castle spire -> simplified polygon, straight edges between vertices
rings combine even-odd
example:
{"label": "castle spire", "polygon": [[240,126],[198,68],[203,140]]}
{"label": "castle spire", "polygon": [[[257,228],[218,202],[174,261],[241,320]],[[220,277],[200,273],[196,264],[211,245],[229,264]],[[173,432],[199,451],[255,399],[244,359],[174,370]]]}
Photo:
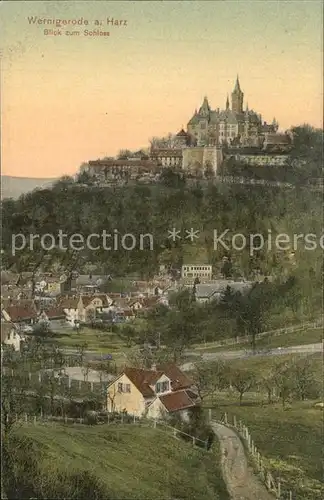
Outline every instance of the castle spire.
{"label": "castle spire", "polygon": [[234,89],[232,93],[232,110],[236,113],[243,113],[243,101],[244,95],[240,87],[239,78],[238,74],[237,77]]}
{"label": "castle spire", "polygon": [[237,73],[237,77],[235,85],[234,91],[238,92],[242,92],[241,91],[239,80],[239,76]]}
{"label": "castle spire", "polygon": [[229,110],[230,105],[229,102],[229,97],[227,93],[226,107],[226,110]]}

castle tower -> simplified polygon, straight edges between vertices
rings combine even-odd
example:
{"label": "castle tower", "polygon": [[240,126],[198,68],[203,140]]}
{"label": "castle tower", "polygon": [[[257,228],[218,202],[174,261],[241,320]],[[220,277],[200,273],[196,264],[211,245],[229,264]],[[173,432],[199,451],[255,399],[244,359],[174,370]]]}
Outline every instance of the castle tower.
{"label": "castle tower", "polygon": [[239,77],[237,76],[235,87],[232,93],[232,110],[236,113],[242,113],[243,111],[243,99],[244,95],[240,88]]}

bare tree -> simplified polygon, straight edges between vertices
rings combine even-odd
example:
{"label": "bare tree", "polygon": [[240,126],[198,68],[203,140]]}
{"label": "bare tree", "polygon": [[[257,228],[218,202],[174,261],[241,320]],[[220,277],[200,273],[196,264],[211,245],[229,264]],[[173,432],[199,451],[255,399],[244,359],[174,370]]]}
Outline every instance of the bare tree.
{"label": "bare tree", "polygon": [[297,358],[294,362],[293,371],[296,383],[296,395],[299,399],[304,400],[310,395],[316,392],[316,382],[312,363],[309,358],[305,358],[298,360]]}
{"label": "bare tree", "polygon": [[278,391],[280,399],[281,399],[283,408],[284,408],[287,401],[292,395],[296,389],[296,380],[294,376],[293,369],[294,366],[292,360],[282,362],[276,365],[273,378],[274,384]]}
{"label": "bare tree", "polygon": [[245,393],[249,391],[256,383],[255,376],[252,372],[248,371],[245,369],[240,369],[236,368],[238,369],[231,370],[230,374],[231,378],[231,384],[236,390],[239,394],[239,400],[241,406],[243,398]]}

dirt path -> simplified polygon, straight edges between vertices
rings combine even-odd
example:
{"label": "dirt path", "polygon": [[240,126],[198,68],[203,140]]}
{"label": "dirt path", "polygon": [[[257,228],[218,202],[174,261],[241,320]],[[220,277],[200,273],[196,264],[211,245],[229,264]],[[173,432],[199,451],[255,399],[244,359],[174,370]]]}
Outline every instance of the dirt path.
{"label": "dirt path", "polygon": [[227,487],[232,500],[274,500],[275,497],[270,494],[265,487],[254,474],[248,464],[243,445],[240,439],[233,430],[221,424],[215,423],[211,424],[220,442],[222,453],[222,470]]}

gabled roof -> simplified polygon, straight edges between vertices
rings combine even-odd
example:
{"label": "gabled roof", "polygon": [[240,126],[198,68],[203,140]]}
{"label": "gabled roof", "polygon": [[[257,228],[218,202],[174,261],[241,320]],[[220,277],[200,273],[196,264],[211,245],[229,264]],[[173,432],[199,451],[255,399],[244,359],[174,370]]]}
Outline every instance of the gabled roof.
{"label": "gabled roof", "polygon": [[145,397],[153,397],[156,393],[151,389],[150,385],[154,385],[159,378],[163,375],[163,372],[161,371],[146,370],[134,368],[125,368],[124,373],[135,386],[142,394]]}
{"label": "gabled roof", "polygon": [[144,308],[150,308],[154,307],[158,305],[158,301],[159,297],[155,296],[150,296],[152,297],[147,297],[143,298],[141,302],[142,302]]}
{"label": "gabled roof", "polygon": [[82,302],[84,307],[85,307],[89,306],[92,302],[92,301],[96,299],[100,299],[102,301],[103,307],[108,307],[108,301],[106,295],[102,294],[96,294],[94,295],[87,295],[81,296]]}
{"label": "gabled roof", "polygon": [[[155,391],[149,386],[154,386],[161,376],[164,375],[170,379],[172,391],[175,392],[192,387],[193,383],[176,365],[170,363],[157,366],[155,370],[151,370],[128,367],[127,366],[123,372],[128,378],[142,394],[145,397],[155,397]],[[114,383],[119,379],[122,374],[115,379]]]}
{"label": "gabled roof", "polygon": [[187,138],[188,136],[188,134],[184,131],[183,127],[176,135],[178,137],[183,137]]}
{"label": "gabled roof", "polygon": [[189,408],[195,406],[195,402],[191,400],[188,394],[185,390],[168,393],[164,395],[160,395],[159,398],[161,402],[168,412],[173,412],[178,411]]}
{"label": "gabled roof", "polygon": [[156,369],[161,372],[165,374],[171,381],[172,390],[175,391],[182,389],[190,388],[194,383],[174,364],[170,363],[165,364],[157,365]]}
{"label": "gabled roof", "polygon": [[60,308],[65,309],[77,309],[79,300],[79,297],[63,297],[59,299],[58,300],[58,304]]}
{"label": "gabled roof", "polygon": [[65,318],[65,314],[63,308],[58,307],[56,308],[51,308],[43,311],[46,315],[48,319]]}

